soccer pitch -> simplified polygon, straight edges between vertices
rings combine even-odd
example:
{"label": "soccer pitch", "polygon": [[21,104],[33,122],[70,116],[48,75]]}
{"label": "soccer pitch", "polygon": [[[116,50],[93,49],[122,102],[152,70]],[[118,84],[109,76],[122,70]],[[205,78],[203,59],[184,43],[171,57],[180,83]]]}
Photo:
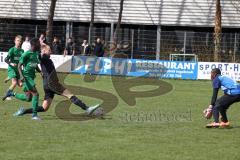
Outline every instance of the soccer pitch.
{"label": "soccer pitch", "polygon": [[[137,98],[136,105],[130,106],[121,98],[112,83],[111,77],[107,76],[98,76],[95,81],[84,81],[84,76],[80,75],[68,75],[65,80],[65,84],[93,89],[106,92],[115,96],[118,101],[112,102],[118,105],[102,119],[82,120],[76,120],[68,121],[59,119],[56,114],[56,105],[60,102],[67,99],[60,96],[56,96],[50,109],[45,113],[39,113],[43,121],[32,121],[30,115],[19,117],[13,117],[12,114],[21,106],[29,107],[30,103],[15,100],[0,102],[0,160],[7,160],[73,160],[79,159],[86,160],[158,160],[184,160],[229,159],[240,159],[239,149],[240,151],[240,118],[239,103],[232,106],[228,113],[229,119],[233,128],[229,129],[207,129],[203,126],[210,121],[204,119],[202,115],[202,110],[207,106],[210,101],[212,88],[210,81],[170,80],[164,80],[173,86],[172,90],[166,94],[154,97],[141,98]],[[0,70],[0,77],[1,86],[0,91],[3,96],[10,83],[4,85],[3,81],[6,76],[6,70]],[[85,96],[77,95],[80,99],[90,105],[103,102],[102,100]],[[41,79],[38,73],[36,81],[40,96],[40,105],[43,99],[43,93]],[[141,87],[134,87],[133,91],[143,91],[156,89],[154,86],[145,85]],[[77,114],[84,112],[79,108],[71,104],[70,111]],[[15,91],[21,91],[18,87]]]}

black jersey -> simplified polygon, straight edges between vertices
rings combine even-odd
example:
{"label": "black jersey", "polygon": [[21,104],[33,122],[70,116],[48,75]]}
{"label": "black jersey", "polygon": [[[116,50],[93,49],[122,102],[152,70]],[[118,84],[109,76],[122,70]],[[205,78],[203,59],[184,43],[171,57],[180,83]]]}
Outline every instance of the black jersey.
{"label": "black jersey", "polygon": [[50,83],[58,81],[57,73],[53,62],[50,58],[50,56],[43,54],[40,58],[41,63],[40,63],[43,76],[44,83],[45,85]]}

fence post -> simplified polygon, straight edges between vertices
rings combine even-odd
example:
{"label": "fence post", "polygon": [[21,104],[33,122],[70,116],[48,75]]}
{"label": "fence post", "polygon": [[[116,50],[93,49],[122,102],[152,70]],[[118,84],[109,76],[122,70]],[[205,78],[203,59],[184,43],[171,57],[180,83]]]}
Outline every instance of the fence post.
{"label": "fence post", "polygon": [[184,35],[184,54],[186,54],[186,44],[187,32],[185,30]]}
{"label": "fence post", "polygon": [[111,26],[110,39],[111,42],[113,42],[114,30],[114,23],[112,21]]}
{"label": "fence post", "polygon": [[133,59],[133,55],[134,43],[134,29],[131,29],[131,59]]}
{"label": "fence post", "polygon": [[209,40],[209,32],[207,32],[206,35],[206,44],[205,44],[208,48]]}
{"label": "fence post", "polygon": [[39,37],[38,36],[38,25],[36,25],[35,28],[35,38]]}
{"label": "fence post", "polygon": [[235,33],[234,44],[234,53],[233,54],[234,62],[236,62],[236,58],[237,44],[237,33]]}
{"label": "fence post", "polygon": [[69,34],[71,38],[73,35],[73,22],[70,22],[70,34]]}
{"label": "fence post", "polygon": [[184,51],[183,49],[184,56],[184,59],[183,60],[185,61],[186,47],[186,44],[187,32],[185,30],[184,35],[184,49],[183,47]]}
{"label": "fence post", "polygon": [[158,25],[157,30],[157,39],[156,46],[157,44],[156,49],[156,60],[159,60],[160,59],[160,55],[161,41],[161,27],[162,26]]}
{"label": "fence post", "polygon": [[66,22],[66,45],[67,43],[67,39],[72,36],[72,22]]}
{"label": "fence post", "polygon": [[137,47],[139,51],[140,45],[140,28],[138,26],[137,35]]}

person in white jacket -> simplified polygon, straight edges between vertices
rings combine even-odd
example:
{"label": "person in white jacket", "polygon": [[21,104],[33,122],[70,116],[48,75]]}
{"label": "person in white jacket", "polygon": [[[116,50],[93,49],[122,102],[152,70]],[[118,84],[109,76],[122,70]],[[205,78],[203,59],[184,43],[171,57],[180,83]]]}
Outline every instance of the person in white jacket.
{"label": "person in white jacket", "polygon": [[23,42],[21,47],[24,51],[25,52],[30,50],[31,49],[30,38],[28,35],[25,37],[25,41]]}

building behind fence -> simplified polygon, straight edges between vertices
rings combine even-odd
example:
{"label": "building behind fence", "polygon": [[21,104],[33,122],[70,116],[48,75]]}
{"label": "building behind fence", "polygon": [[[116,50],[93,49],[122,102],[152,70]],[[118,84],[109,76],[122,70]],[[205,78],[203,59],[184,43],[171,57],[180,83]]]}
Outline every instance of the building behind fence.
{"label": "building behind fence", "polygon": [[[196,54],[199,61],[213,61],[214,43],[213,33],[210,28],[206,33],[206,29],[200,30],[196,30],[187,28],[176,28],[172,29],[160,28],[156,26],[144,25],[122,25],[121,29],[118,35],[118,43],[115,47],[114,52],[127,54],[128,58],[149,59],[156,59],[169,60],[169,54]],[[19,21],[15,22],[3,21],[0,24],[0,51],[6,51],[15,44],[13,42],[15,35],[19,34],[23,36],[28,35],[31,37],[39,37],[39,35],[45,31],[46,27],[45,21],[40,23],[39,21],[31,22],[27,21],[19,23]],[[53,28],[53,34],[59,37],[63,46],[65,46],[66,38],[70,37],[74,37],[75,41],[77,44],[77,52],[80,53],[80,47],[83,40],[88,39],[89,25],[88,23],[77,23],[56,22]],[[240,33],[231,31],[231,32],[222,33],[221,44],[222,51],[220,57],[222,62],[240,62]],[[110,56],[109,46],[111,45],[114,25],[108,24],[95,24],[92,35],[92,39],[99,37],[104,41],[105,47],[105,55]],[[182,60],[181,58],[176,60]]]}
{"label": "building behind fence", "polygon": [[[118,36],[119,43],[113,47],[113,30],[116,26],[118,19],[120,5],[119,0],[95,0],[94,27],[93,33],[91,39],[95,39],[99,37],[104,41],[106,50],[106,57],[114,52],[119,53],[124,53],[125,57],[131,58],[152,59],[161,59],[168,60],[171,54],[193,54],[197,55],[199,61],[213,61],[214,43],[213,34],[216,0],[128,0],[124,1],[122,16],[122,24],[120,32]],[[13,37],[18,34],[24,35],[28,34],[32,37],[38,37],[46,28],[46,21],[48,17],[48,12],[51,0],[2,0],[0,3],[0,51],[7,51],[13,44]],[[78,47],[78,52],[83,39],[88,39],[89,24],[91,20],[91,0],[58,0],[56,4],[54,19],[54,35],[59,37],[63,46],[67,38],[71,36],[74,37]],[[221,39],[221,48],[220,60],[230,62],[239,62],[239,39],[240,17],[239,10],[240,2],[236,0],[220,0],[221,4],[223,33]],[[192,60],[188,57],[171,57],[177,60]]]}

